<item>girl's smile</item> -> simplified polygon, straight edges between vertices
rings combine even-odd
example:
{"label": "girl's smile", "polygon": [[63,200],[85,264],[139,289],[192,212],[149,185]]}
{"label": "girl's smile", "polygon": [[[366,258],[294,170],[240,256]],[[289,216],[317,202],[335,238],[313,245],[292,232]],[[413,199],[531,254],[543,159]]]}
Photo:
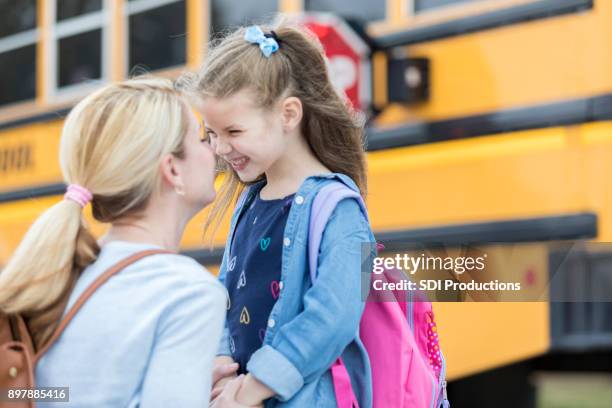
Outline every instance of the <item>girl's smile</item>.
{"label": "girl's smile", "polygon": [[239,173],[245,170],[245,169],[249,162],[249,158],[245,156],[243,156],[233,159],[223,159],[230,163],[230,164],[235,171]]}

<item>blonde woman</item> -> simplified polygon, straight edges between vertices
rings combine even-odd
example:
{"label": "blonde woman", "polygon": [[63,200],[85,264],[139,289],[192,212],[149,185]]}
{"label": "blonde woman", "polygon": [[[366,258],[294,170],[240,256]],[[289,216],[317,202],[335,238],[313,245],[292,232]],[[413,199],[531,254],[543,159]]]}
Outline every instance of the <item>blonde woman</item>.
{"label": "blonde woman", "polygon": [[[60,162],[68,191],[64,199],[49,209],[34,223],[0,276],[0,310],[6,314],[19,313],[25,318],[36,349],[40,351],[53,335],[58,323],[87,287],[112,265],[143,250],[154,249],[169,251],[145,257],[122,270],[107,281],[89,298],[56,340],[37,362],[35,376],[37,387],[69,387],[70,402],[61,406],[88,407],[204,407],[209,403],[213,360],[224,324],[226,303],[225,291],[219,282],[194,260],[177,254],[184,228],[191,218],[214,199],[215,158],[209,144],[201,141],[201,125],[181,96],[167,80],[142,78],[107,86],[84,99],[67,115],[61,139]],[[83,218],[83,209],[90,201],[96,221],[111,224],[108,232],[99,242],[94,239]],[[53,403],[38,403],[39,407],[58,405]]]}

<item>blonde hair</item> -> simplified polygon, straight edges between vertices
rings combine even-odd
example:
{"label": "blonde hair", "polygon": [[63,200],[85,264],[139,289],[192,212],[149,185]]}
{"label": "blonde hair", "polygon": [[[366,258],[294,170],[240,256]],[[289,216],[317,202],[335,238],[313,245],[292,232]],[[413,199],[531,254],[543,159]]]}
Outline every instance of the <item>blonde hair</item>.
{"label": "blonde hair", "polygon": [[[280,19],[274,28],[262,26],[264,32],[274,32],[279,42],[279,50],[266,59],[258,47],[244,40],[245,27],[238,29],[211,47],[204,65],[196,75],[185,75],[180,79],[182,86],[201,98],[225,98],[245,89],[253,89],[257,98],[256,103],[264,109],[269,109],[281,98],[291,96],[299,98],[304,110],[301,131],[318,160],[333,172],[346,174],[355,181],[364,197],[367,191],[366,168],[362,124],[348,102],[339,95],[330,80],[323,49],[317,38],[303,27],[298,28]],[[233,168],[224,165],[226,176],[204,227],[205,233],[213,223],[216,230],[231,201],[243,186]]]}
{"label": "blonde hair", "polygon": [[[184,155],[183,139],[188,127],[185,102],[170,80],[142,77],[107,86],[88,96],[74,107],[65,120],[60,142],[60,163],[65,183],[82,185],[93,194],[92,207],[94,218],[101,222],[112,222],[126,216],[136,216],[143,209],[160,181],[159,164],[164,154],[173,154],[181,159]],[[100,249],[94,237],[87,227],[80,205],[71,200],[63,200],[47,210],[34,222],[0,275],[0,310],[7,314],[19,313],[25,318],[36,345],[40,347],[51,336],[61,317],[71,291],[82,270],[96,259]]]}

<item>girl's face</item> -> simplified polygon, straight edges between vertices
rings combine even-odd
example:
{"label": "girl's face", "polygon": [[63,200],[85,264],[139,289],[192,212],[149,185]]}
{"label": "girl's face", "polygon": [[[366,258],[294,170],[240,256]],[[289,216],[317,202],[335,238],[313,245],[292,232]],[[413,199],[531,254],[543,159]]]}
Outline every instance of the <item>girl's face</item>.
{"label": "girl's face", "polygon": [[189,124],[187,133],[184,142],[184,148],[185,154],[184,158],[177,161],[182,177],[182,181],[184,185],[184,197],[188,204],[193,205],[196,210],[198,210],[210,203],[215,199],[216,193],[214,187],[216,161],[213,150],[206,140],[202,126],[195,114],[189,108],[188,113],[189,119]]}
{"label": "girl's face", "polygon": [[206,128],[206,132],[215,153],[231,166],[243,182],[249,182],[254,180],[269,169],[283,154],[286,148],[286,139],[283,135],[281,115],[274,110],[268,111],[256,106],[252,92],[243,90],[229,97],[221,99],[212,97],[204,100],[201,106],[201,112]]}

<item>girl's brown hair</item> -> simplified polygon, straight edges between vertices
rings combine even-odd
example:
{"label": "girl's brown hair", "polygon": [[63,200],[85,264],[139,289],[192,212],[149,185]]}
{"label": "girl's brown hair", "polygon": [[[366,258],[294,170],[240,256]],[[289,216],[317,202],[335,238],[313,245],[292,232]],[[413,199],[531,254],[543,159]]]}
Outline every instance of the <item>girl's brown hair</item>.
{"label": "girl's brown hair", "polygon": [[[363,144],[363,127],[350,105],[337,91],[331,82],[323,49],[317,38],[304,28],[282,22],[273,27],[261,27],[265,34],[273,30],[279,43],[279,50],[266,59],[258,46],[244,40],[245,28],[238,29],[212,46],[204,65],[196,75],[183,77],[183,82],[198,97],[224,98],[246,89],[253,90],[257,98],[256,103],[264,109],[270,109],[282,98],[291,96],[299,98],[303,107],[302,133],[318,160],[333,172],[343,173],[355,181],[364,197],[367,190],[365,154]],[[226,177],[204,227],[205,233],[214,222],[216,230],[232,199],[243,186],[231,166],[224,166]]]}

